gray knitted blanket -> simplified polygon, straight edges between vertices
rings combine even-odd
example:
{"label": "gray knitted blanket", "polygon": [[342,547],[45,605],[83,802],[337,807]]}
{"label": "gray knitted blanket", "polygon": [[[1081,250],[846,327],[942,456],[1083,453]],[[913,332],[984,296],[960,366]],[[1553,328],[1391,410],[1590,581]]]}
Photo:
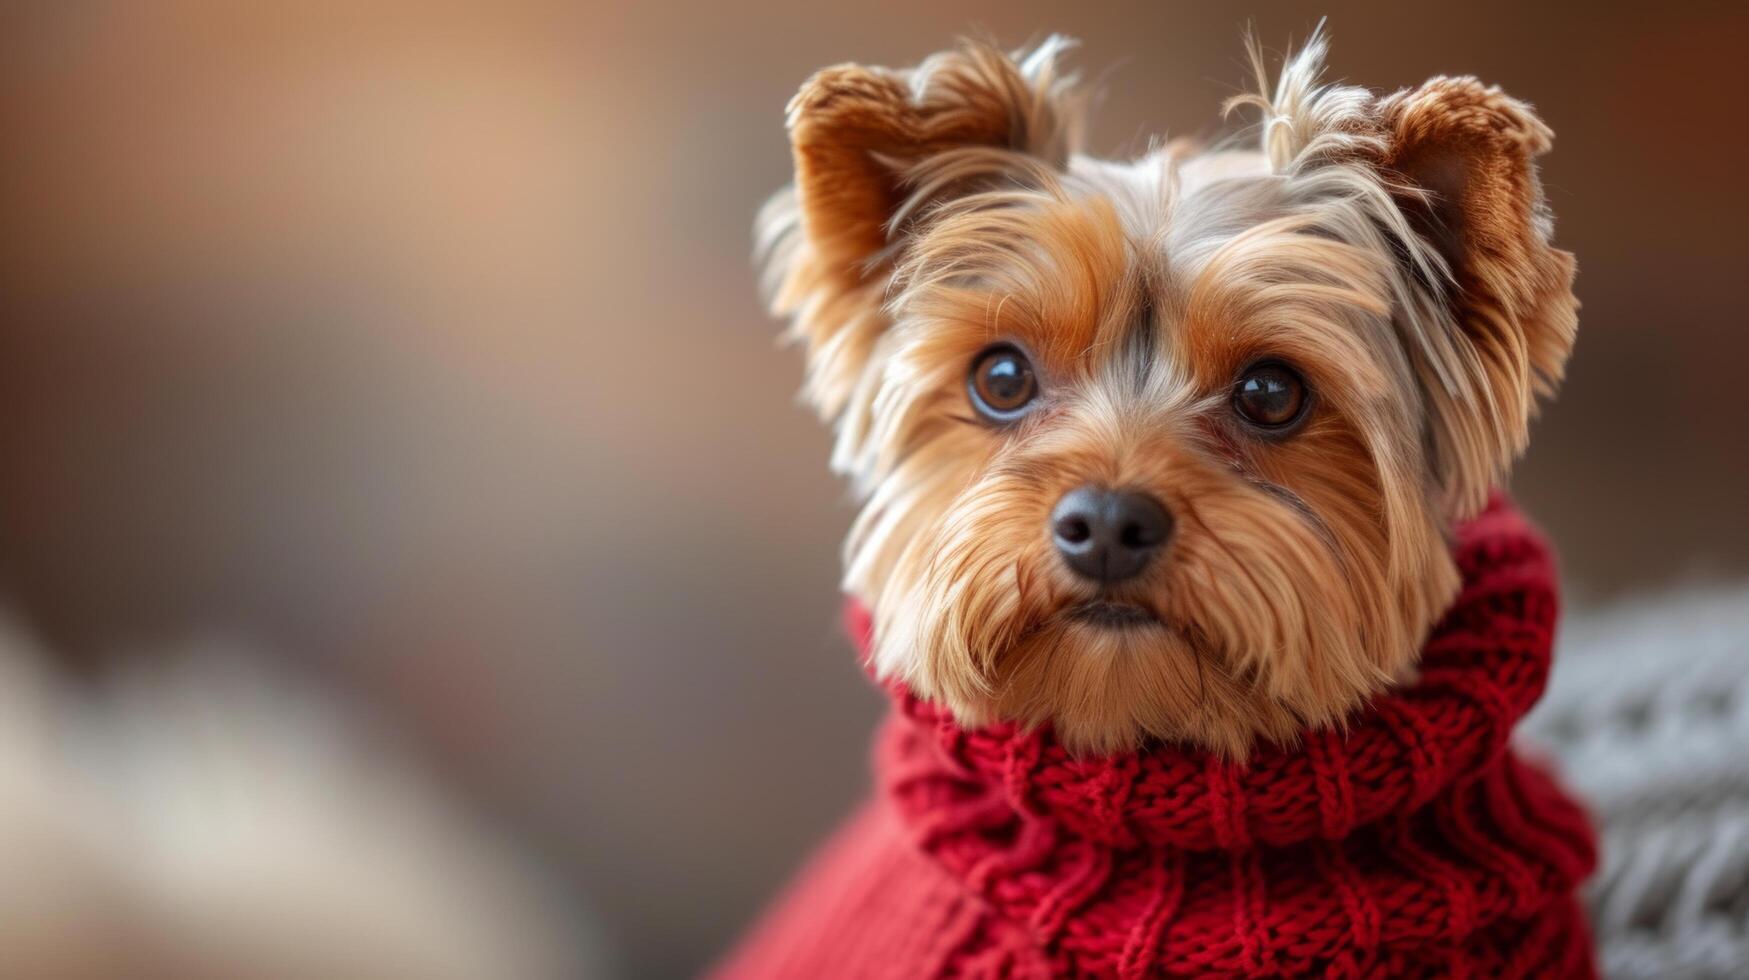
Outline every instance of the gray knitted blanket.
{"label": "gray knitted blanket", "polygon": [[1749,978],[1749,585],[1642,600],[1566,619],[1545,701],[1525,720],[1526,745],[1555,756],[1569,784],[1589,803],[1600,826],[1603,860],[1588,893],[1604,976],[1618,978]]}

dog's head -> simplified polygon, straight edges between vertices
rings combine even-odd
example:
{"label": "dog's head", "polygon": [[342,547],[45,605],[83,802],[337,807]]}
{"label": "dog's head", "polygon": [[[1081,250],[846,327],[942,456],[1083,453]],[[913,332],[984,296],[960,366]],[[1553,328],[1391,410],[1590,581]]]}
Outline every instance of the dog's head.
{"label": "dog's head", "polygon": [[846,587],[875,612],[874,666],[973,724],[999,719],[1049,724],[1076,750],[1116,751],[1151,737],[1185,739],[1237,756],[1259,737],[1288,742],[1304,727],[1331,724],[1405,671],[1459,582],[1446,544],[1450,525],[1477,510],[1524,445],[1535,398],[1556,386],[1577,327],[1571,255],[1555,249],[1534,163],[1552,135],[1526,105],[1470,78],[1442,78],[1388,96],[1318,82],[1325,43],[1317,37],[1285,65],[1271,95],[1260,92],[1234,102],[1262,110],[1261,149],[1203,150],[1176,142],[1121,164],[1078,156],[1077,89],[1058,69],[1058,38],[1017,57],[971,42],[904,70],[839,65],[810,78],[788,108],[796,181],[769,204],[759,226],[774,305],[808,353],[807,397],[836,428],[835,466],[852,479],[863,505],[846,547]]}

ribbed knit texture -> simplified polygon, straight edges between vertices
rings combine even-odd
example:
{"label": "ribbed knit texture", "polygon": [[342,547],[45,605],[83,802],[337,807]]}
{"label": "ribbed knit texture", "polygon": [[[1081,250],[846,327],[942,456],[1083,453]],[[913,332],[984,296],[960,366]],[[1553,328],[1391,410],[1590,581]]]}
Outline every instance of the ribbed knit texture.
{"label": "ribbed knit texture", "polygon": [[[1543,771],[1522,761],[1509,747],[1513,726],[1544,689],[1557,610],[1552,561],[1541,540],[1502,498],[1458,533],[1455,553],[1465,582],[1462,594],[1426,643],[1417,684],[1377,699],[1342,732],[1314,731],[1296,748],[1265,747],[1240,765],[1174,744],[1109,757],[1072,758],[1046,732],[1001,725],[966,731],[938,708],[891,687],[896,707],[877,744],[877,796],[834,840],[720,973],[731,980],[756,977],[1359,976],[1589,977],[1593,972],[1588,930],[1572,893],[1594,864],[1593,837],[1584,816]],[[866,648],[868,617],[853,609],[852,628]]]}

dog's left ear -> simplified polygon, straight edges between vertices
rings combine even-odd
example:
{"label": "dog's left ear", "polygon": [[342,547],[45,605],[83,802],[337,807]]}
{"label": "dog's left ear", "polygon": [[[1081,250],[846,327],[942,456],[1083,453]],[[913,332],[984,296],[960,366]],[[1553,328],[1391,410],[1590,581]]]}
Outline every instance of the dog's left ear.
{"label": "dog's left ear", "polygon": [[1573,344],[1577,326],[1577,301],[1572,291],[1574,256],[1551,245],[1552,225],[1534,160],[1551,146],[1552,133],[1527,105],[1472,78],[1439,78],[1380,99],[1375,106],[1383,140],[1377,164],[1414,232],[1442,257],[1451,275],[1445,297],[1461,337],[1431,339],[1444,349],[1445,373],[1460,376],[1427,385],[1433,406],[1435,466],[1457,517],[1478,509],[1525,445],[1536,398],[1553,394]]}

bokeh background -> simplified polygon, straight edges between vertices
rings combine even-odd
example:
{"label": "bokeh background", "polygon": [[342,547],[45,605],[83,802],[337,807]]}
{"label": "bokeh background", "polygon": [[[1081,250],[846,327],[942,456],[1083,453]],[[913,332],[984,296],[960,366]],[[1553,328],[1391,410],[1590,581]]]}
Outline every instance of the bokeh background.
{"label": "bokeh background", "polygon": [[778,348],[750,271],[750,219],[787,176],[783,103],[811,70],[846,59],[904,65],[974,29],[1015,45],[1057,30],[1084,39],[1075,62],[1104,83],[1091,149],[1136,151],[1151,134],[1217,134],[1217,105],[1246,79],[1239,34],[1248,21],[1275,51],[1329,15],[1335,76],[1387,89],[1443,73],[1475,73],[1534,103],[1559,135],[1543,169],[1561,243],[1579,254],[1583,328],[1564,395],[1543,416],[1513,489],[1562,547],[1569,592],[1583,605],[1682,582],[1749,575],[1749,326],[1744,315],[1742,59],[1749,9],[1737,4],[1326,3],[1320,7],[1169,2],[528,4],[14,2],[0,11],[0,594],[71,678],[101,677],[144,648],[210,629],[252,639],[363,705],[570,894],[614,977],[687,977],[721,951],[865,783],[867,736],[880,708],[836,630],[837,545],[852,511],[825,465],[827,437],[796,401],[798,354]]}

